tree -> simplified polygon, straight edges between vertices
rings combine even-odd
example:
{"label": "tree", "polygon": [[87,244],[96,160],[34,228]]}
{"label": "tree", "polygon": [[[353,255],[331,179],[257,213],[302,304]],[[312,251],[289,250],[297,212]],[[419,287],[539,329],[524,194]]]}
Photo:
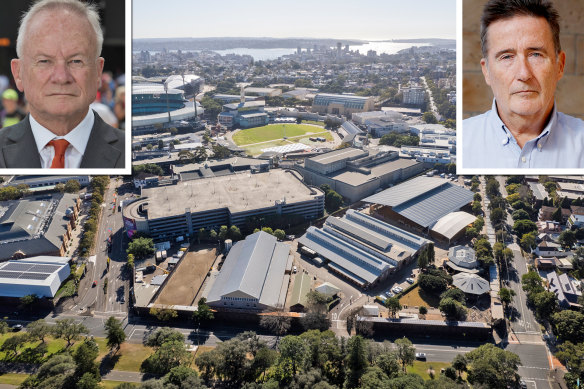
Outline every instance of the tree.
{"label": "tree", "polygon": [[503,209],[499,208],[495,208],[491,211],[490,218],[490,219],[494,226],[498,226],[504,219],[505,217],[505,213]]}
{"label": "tree", "polygon": [[464,354],[457,354],[453,360],[452,363],[452,367],[458,372],[458,376],[461,377],[462,373],[467,370],[467,364],[468,362]]}
{"label": "tree", "polygon": [[25,306],[27,307],[31,307],[33,305],[37,302],[38,302],[39,298],[36,294],[29,294],[31,295],[26,295],[20,298],[20,302]]}
{"label": "tree", "polygon": [[73,358],[70,354],[66,353],[53,356],[39,367],[37,374],[29,376],[20,386],[24,388],[34,388],[34,387],[51,389],[64,388],[68,385],[72,385],[71,379],[76,367]]}
{"label": "tree", "polygon": [[171,369],[169,373],[164,377],[165,384],[171,384],[178,388],[191,388],[194,386],[185,386],[185,383],[190,381],[195,378],[195,382],[199,381],[199,388],[201,384],[196,371],[186,366],[178,366]]}
{"label": "tree", "polygon": [[126,340],[126,335],[122,327],[122,322],[111,315],[108,319],[105,324],[105,328],[107,333],[107,345],[110,349],[110,351],[115,348],[117,353],[122,343]]}
{"label": "tree", "polygon": [[407,365],[413,365],[415,358],[415,348],[410,340],[404,337],[405,338],[397,339],[394,343],[397,349],[397,357],[400,362],[402,369],[405,374]]}
{"label": "tree", "polygon": [[424,249],[419,252],[417,262],[418,267],[422,270],[425,270],[428,266],[429,262],[427,250]]}
{"label": "tree", "polygon": [[486,184],[486,192],[489,197],[494,197],[499,195],[500,194],[499,189],[500,186],[498,181],[493,177],[489,175]]}
{"label": "tree", "polygon": [[555,329],[554,333],[561,339],[564,341],[568,341],[574,343],[579,343],[584,342],[584,320],[584,314],[580,312],[568,310],[563,310],[553,314],[552,319]]}
{"label": "tree", "polygon": [[499,291],[498,295],[500,296],[501,302],[505,305],[509,305],[512,301],[512,297],[515,296],[515,291],[512,289],[510,289],[502,287]]}
{"label": "tree", "polygon": [[233,225],[230,227],[229,236],[231,240],[236,241],[241,240],[242,236],[242,235],[239,228],[237,226]]}
{"label": "tree", "polygon": [[388,378],[394,378],[400,375],[401,371],[401,367],[396,355],[394,352],[387,352],[378,356],[375,360],[375,365],[377,366],[385,373]]}
{"label": "tree", "polygon": [[354,388],[358,387],[361,376],[365,373],[368,363],[366,355],[366,340],[359,335],[357,335],[350,338],[347,344],[347,350],[346,365],[348,370],[346,377],[346,388]]}
{"label": "tree", "polygon": [[389,310],[393,318],[394,317],[395,317],[398,311],[399,312],[402,308],[402,307],[397,297],[392,297],[387,299],[386,298],[385,304],[386,306]]}
{"label": "tree", "polygon": [[418,283],[421,289],[428,293],[434,294],[442,292],[446,290],[448,284],[445,279],[440,277],[429,274],[421,274],[418,279]]}
{"label": "tree", "polygon": [[127,265],[129,269],[133,269],[134,267],[134,255],[132,254],[128,254],[127,257]]}
{"label": "tree", "polygon": [[0,335],[4,334],[9,331],[9,326],[7,322],[3,320],[0,320]]}
{"label": "tree", "polygon": [[425,112],[422,117],[422,120],[429,124],[434,124],[438,123],[437,119],[436,118],[432,112]]}
{"label": "tree", "polygon": [[187,362],[190,356],[189,352],[187,351],[183,342],[175,340],[171,340],[163,343],[161,345],[150,357],[144,361],[143,366],[144,370],[151,373],[163,375],[169,373],[171,369]]}
{"label": "tree", "polygon": [[521,363],[520,358],[512,352],[503,350],[490,343],[487,343],[466,354],[469,365],[468,380],[472,385],[481,385],[486,388],[490,388],[495,389],[511,387],[518,387],[518,383],[520,378],[517,372],[518,367]]}
{"label": "tree", "polygon": [[466,302],[466,296],[463,291],[457,288],[453,288],[447,290],[440,295],[440,299],[451,298],[463,304],[467,303]]}
{"label": "tree", "polygon": [[84,324],[75,322],[74,319],[62,319],[56,321],[56,325],[54,328],[54,333],[57,338],[61,338],[67,341],[66,348],[70,347],[73,341],[80,339],[81,334],[88,334],[89,332],[88,328]]}
{"label": "tree", "polygon": [[99,384],[100,378],[96,377],[94,374],[90,373],[85,373],[78,381],[76,384],[76,388],[79,389],[97,389],[100,387]]}
{"label": "tree", "polygon": [[[280,308],[274,312],[262,315],[260,319],[260,326],[266,329],[271,332],[275,333],[278,337],[282,336],[287,333],[291,326],[292,318]],[[278,343],[278,339],[276,339],[276,343]]]}
{"label": "tree", "polygon": [[577,241],[576,235],[575,231],[569,230],[564,230],[560,235],[558,239],[558,242],[565,248],[572,248]]}
{"label": "tree", "polygon": [[185,339],[183,334],[176,330],[172,328],[166,327],[158,328],[158,329],[148,336],[144,342],[145,346],[151,347],[156,349],[160,347],[163,343],[175,341],[184,343]]}
{"label": "tree", "polygon": [[460,302],[455,300],[452,298],[445,298],[440,301],[439,308],[441,312],[445,314],[448,319],[455,320],[463,320],[466,316],[466,309]]}
{"label": "tree", "polygon": [[46,336],[50,334],[52,330],[52,325],[48,324],[44,319],[39,319],[39,320],[29,323],[26,328],[30,338],[40,340],[44,345]]}
{"label": "tree", "polygon": [[280,352],[280,358],[285,359],[289,359],[292,364],[293,373],[295,376],[299,366],[302,366],[304,359],[306,355],[307,351],[306,345],[301,338],[293,335],[288,335],[283,338],[280,343],[278,347]]}
{"label": "tree", "polygon": [[512,213],[512,217],[514,221],[519,220],[529,220],[530,218],[529,214],[524,210],[522,209],[518,209]]}
{"label": "tree", "polygon": [[205,241],[209,239],[209,235],[207,230],[204,228],[200,228],[197,235],[199,245],[201,240]]}
{"label": "tree", "polygon": [[554,312],[558,311],[558,299],[554,292],[548,291],[543,291],[534,295],[532,299],[534,305],[536,310],[536,316],[541,320],[548,320]]}
{"label": "tree", "polygon": [[228,158],[231,155],[231,151],[226,147],[216,144],[212,145],[212,150],[215,158],[220,159]]}
{"label": "tree", "polygon": [[4,342],[0,347],[0,351],[6,352],[6,356],[11,355],[11,359],[17,355],[18,355],[18,350],[29,340],[28,334],[22,333],[23,334],[18,334],[7,338]]}
{"label": "tree", "polygon": [[155,251],[153,241],[151,238],[141,237],[137,237],[139,238],[134,239],[130,242],[128,246],[127,253],[133,255],[137,258],[143,258],[153,254]]}
{"label": "tree", "polygon": [[76,180],[69,180],[65,183],[64,187],[64,191],[67,193],[78,193],[80,189],[80,183]]}
{"label": "tree", "polygon": [[219,232],[217,236],[219,240],[224,241],[226,240],[228,233],[228,227],[225,225],[221,225],[223,226],[220,226]]}
{"label": "tree", "polygon": [[157,318],[158,320],[163,321],[167,321],[172,319],[178,317],[178,314],[176,310],[167,308],[156,308],[154,307],[149,310],[150,315],[151,315]]}
{"label": "tree", "polygon": [[197,306],[197,310],[193,314],[193,319],[198,326],[214,319],[214,315],[209,305],[207,305],[205,297],[201,297],[198,302]]}
{"label": "tree", "polygon": [[513,228],[514,232],[521,238],[524,234],[529,233],[533,231],[537,231],[537,227],[535,223],[530,220],[518,220],[514,222]]}
{"label": "tree", "polygon": [[283,241],[285,239],[286,235],[284,230],[280,229],[276,229],[273,234],[279,241]]}
{"label": "tree", "polygon": [[529,252],[536,247],[536,233],[537,232],[534,231],[524,234],[520,241],[520,244],[523,249]]}
{"label": "tree", "polygon": [[428,312],[428,310],[426,306],[420,306],[419,309],[419,313],[421,316],[425,316]]}
{"label": "tree", "polygon": [[339,209],[343,204],[343,200],[342,196],[335,191],[331,190],[325,194],[325,207],[328,213],[331,213]]}
{"label": "tree", "polygon": [[88,373],[93,376],[95,380],[99,381],[101,378],[99,371],[99,367],[95,360],[100,352],[97,343],[93,339],[85,339],[75,351],[73,357],[76,364],[75,376],[77,380],[81,379],[84,375]]}

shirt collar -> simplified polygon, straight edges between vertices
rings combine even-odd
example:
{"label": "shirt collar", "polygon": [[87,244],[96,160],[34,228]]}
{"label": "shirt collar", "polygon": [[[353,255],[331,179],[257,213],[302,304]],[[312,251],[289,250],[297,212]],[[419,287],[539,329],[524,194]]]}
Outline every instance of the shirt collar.
{"label": "shirt collar", "polygon": [[[502,121],[498,113],[495,99],[493,99],[492,107],[491,111],[493,115],[493,125],[499,130],[503,132],[496,132],[502,135],[500,135],[502,145],[506,145],[511,141],[515,141],[514,137]],[[557,125],[557,109],[554,101],[554,104],[551,115],[550,119],[545,127],[538,137],[529,142],[537,142],[539,148],[541,149],[547,142],[550,137],[548,135],[552,135],[552,131]]]}
{"label": "shirt collar", "polygon": [[79,153],[84,154],[90,134],[94,124],[95,119],[93,111],[90,109],[85,117],[74,129],[64,136],[55,136],[55,134],[36,121],[32,115],[29,115],[29,118],[31,127],[39,153],[47,144],[49,142],[54,139],[66,139]]}

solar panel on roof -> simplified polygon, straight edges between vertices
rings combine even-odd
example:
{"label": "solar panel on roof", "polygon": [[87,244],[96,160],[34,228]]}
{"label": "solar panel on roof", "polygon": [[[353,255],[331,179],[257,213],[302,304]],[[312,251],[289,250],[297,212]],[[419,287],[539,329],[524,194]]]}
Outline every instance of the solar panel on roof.
{"label": "solar panel on roof", "polygon": [[29,271],[34,272],[45,273],[49,273],[49,274],[54,272],[60,268],[60,266],[54,265],[35,265],[35,266],[28,270]]}
{"label": "solar panel on roof", "polygon": [[9,271],[17,271],[21,272],[29,270],[34,265],[30,264],[26,263],[27,264],[19,263],[7,263],[2,269],[2,270]]}
{"label": "solar panel on roof", "polygon": [[0,278],[13,278],[13,279],[17,278],[20,273],[16,272],[0,271]]}
{"label": "solar panel on roof", "polygon": [[17,278],[21,279],[34,280],[44,280],[50,276],[50,274],[44,273],[23,273]]}

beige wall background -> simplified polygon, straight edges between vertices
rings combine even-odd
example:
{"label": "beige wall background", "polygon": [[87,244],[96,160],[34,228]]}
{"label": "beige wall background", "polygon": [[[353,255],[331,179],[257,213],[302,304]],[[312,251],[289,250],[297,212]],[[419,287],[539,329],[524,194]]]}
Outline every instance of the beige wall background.
{"label": "beige wall background", "polygon": [[[564,75],[558,84],[556,95],[556,100],[559,111],[574,116],[584,119],[584,1],[578,0],[555,0],[554,4],[560,15],[560,25],[562,50],[566,52],[566,63]],[[493,96],[490,87],[485,83],[480,66],[481,55],[480,40],[480,19],[485,0],[463,0],[463,119],[485,112],[491,108]]]}

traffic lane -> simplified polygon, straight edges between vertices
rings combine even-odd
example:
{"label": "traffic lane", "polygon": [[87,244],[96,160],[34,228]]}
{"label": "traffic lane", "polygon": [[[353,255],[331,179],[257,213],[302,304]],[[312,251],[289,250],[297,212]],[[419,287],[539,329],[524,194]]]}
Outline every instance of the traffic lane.
{"label": "traffic lane", "polygon": [[521,360],[521,364],[518,370],[520,376],[527,381],[534,381],[537,388],[550,388],[548,377],[550,366],[549,355],[545,345],[539,344],[529,344],[524,343],[520,344],[509,344],[506,348],[507,351],[511,351],[519,356]]}

